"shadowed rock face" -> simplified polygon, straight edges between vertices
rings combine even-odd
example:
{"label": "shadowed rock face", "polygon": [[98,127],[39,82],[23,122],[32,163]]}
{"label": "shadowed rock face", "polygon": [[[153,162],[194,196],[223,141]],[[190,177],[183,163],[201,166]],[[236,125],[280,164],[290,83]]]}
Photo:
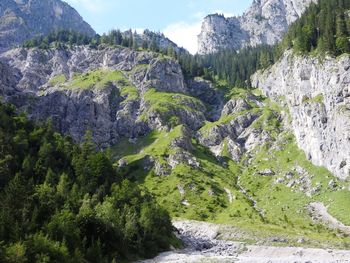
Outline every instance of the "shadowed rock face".
{"label": "shadowed rock face", "polygon": [[0,0],[0,51],[21,44],[27,40],[37,36],[46,34],[55,29],[71,29],[90,36],[94,36],[95,32],[82,18],[76,11],[66,3],[59,0]]}
{"label": "shadowed rock face", "polygon": [[326,167],[336,175],[341,178],[347,178],[350,174],[350,94],[349,86],[350,84],[350,59],[347,54],[337,59],[331,58],[326,58],[321,64],[317,58],[307,57],[299,57],[292,54],[289,50],[280,61],[266,71],[255,74],[252,79],[254,86],[261,88],[266,95],[273,98],[284,97],[288,106],[292,119],[292,127],[298,143],[299,147],[304,150],[308,157],[314,164]]}
{"label": "shadowed rock face", "polygon": [[226,18],[221,15],[210,15],[205,18],[202,25],[202,30],[198,38],[199,54],[206,54],[213,53],[225,48],[236,49],[240,49],[249,46],[255,46],[261,44],[267,44],[271,45],[280,41],[287,30],[289,25],[299,18],[308,6],[313,2],[317,2],[317,0],[254,0],[253,4],[245,14],[239,17],[234,17]]}

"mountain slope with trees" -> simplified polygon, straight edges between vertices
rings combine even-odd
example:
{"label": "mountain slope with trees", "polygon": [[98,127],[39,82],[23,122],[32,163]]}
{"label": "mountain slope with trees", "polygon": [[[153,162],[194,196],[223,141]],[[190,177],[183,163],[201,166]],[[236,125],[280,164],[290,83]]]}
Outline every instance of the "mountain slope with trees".
{"label": "mountain slope with trees", "polygon": [[322,57],[326,54],[337,56],[350,52],[350,2],[343,0],[320,0],[317,4],[313,3],[306,10],[301,17],[292,24],[281,42],[273,46],[259,46],[252,48],[245,48],[238,51],[231,49],[223,49],[212,54],[192,57],[188,55],[184,58],[180,56],[184,69],[191,75],[195,75],[201,73],[210,79],[218,78],[226,80],[226,82],[238,87],[251,87],[250,76],[258,70],[266,68],[272,65],[281,57],[285,50],[292,48],[294,51],[303,54],[311,53]]}
{"label": "mountain slope with trees", "polygon": [[339,55],[350,52],[350,2],[345,0],[319,0],[319,4],[312,4],[307,10],[304,15],[291,26],[283,41],[282,46],[284,48],[289,48],[293,47],[295,50],[303,53],[307,53],[313,51],[319,54],[329,53],[332,55]]}
{"label": "mountain slope with trees", "polygon": [[[340,229],[334,229],[311,214],[310,204],[318,202],[327,207],[329,215],[350,226],[350,185],[343,172],[336,177],[325,168],[314,166],[311,162],[327,144],[315,144],[315,136],[306,141],[306,145],[316,145],[308,155],[298,148],[299,137],[307,138],[304,133],[324,135],[325,126],[330,130],[326,138],[331,150],[335,148],[329,135],[338,134],[339,144],[347,150],[345,137],[348,133],[348,109],[347,73],[350,65],[347,58],[326,60],[329,69],[325,75],[323,65],[315,60],[300,63],[298,54],[325,53],[336,55],[346,53],[346,48],[325,49],[326,44],[317,44],[327,38],[321,32],[316,38],[316,46],[312,46],[313,37],[302,39],[299,32],[308,27],[309,20],[317,26],[329,10],[336,26],[328,43],[335,47],[348,36],[347,4],[338,0],[332,0],[310,8],[301,19],[294,24],[283,43],[274,47],[262,46],[240,50],[224,50],[208,56],[193,56],[186,52],[177,51],[172,45],[165,48],[159,44],[160,35],[151,32],[144,42],[133,33],[126,34],[116,30],[101,36],[88,36],[69,30],[58,30],[27,42],[20,48],[14,49],[0,55],[0,90],[3,100],[12,102],[36,121],[43,121],[52,116],[52,122],[37,126],[10,106],[0,105],[0,262],[112,262],[149,257],[176,244],[169,216],[234,225],[239,235],[230,236],[239,241],[275,245],[283,244],[313,246],[349,248],[350,237]],[[264,90],[266,97],[258,90],[251,89],[250,77],[256,70],[268,67],[280,59],[285,49],[294,47],[295,52],[287,52],[295,61],[296,71],[289,74],[287,85],[282,77],[290,66],[287,59],[276,75],[268,74],[278,91],[283,84],[286,92],[275,97],[269,93],[269,81]],[[327,89],[310,91],[307,84],[305,94],[300,94],[300,88],[310,77],[309,71],[326,77],[321,85],[336,84],[336,95],[324,95]],[[302,124],[314,124],[315,133],[311,133],[309,128],[302,134],[294,134],[293,117],[303,116]],[[338,171],[348,169],[350,162],[346,153],[344,159],[334,162]],[[82,144],[77,146],[70,138],[56,133],[54,129],[60,130]],[[329,103],[334,109],[334,115],[328,117],[326,107]],[[284,97],[291,106],[300,106],[300,111],[291,111]],[[85,130],[91,130],[91,135],[84,136]],[[305,41],[310,48],[300,48]],[[288,86],[300,81],[300,86]],[[343,129],[338,128],[339,123],[345,124]],[[342,14],[343,9],[344,18],[334,19]],[[289,96],[291,90],[297,94]],[[338,73],[339,78],[331,78]]]}
{"label": "mountain slope with trees", "polygon": [[114,168],[108,152],[98,152],[88,133],[81,146],[74,144],[71,139],[54,132],[50,123],[38,126],[27,120],[26,116],[16,114],[15,107],[1,104],[0,109],[0,236],[0,262],[118,262],[122,259],[153,256],[158,252],[169,248],[170,241],[174,240],[169,215],[154,202],[151,195],[117,174]]}

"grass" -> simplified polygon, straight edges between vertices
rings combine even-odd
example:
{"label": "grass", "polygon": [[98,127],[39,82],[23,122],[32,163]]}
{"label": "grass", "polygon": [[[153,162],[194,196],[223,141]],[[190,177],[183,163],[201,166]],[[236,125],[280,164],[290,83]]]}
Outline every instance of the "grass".
{"label": "grass", "polygon": [[[169,155],[176,153],[176,148],[171,147],[172,140],[183,136],[183,126],[178,126],[169,132],[152,132],[148,135],[142,138],[138,139],[136,143],[132,143],[125,139],[113,148],[117,154],[115,155],[116,159],[122,158],[128,162],[128,167],[124,169],[120,169],[120,174],[137,181],[151,192],[156,198],[159,204],[166,208],[173,217],[185,217],[190,219],[203,220],[214,220],[216,213],[224,210],[228,204],[228,197],[224,188],[232,189],[233,194],[238,191],[234,189],[234,176],[230,171],[223,167],[209,151],[198,144],[194,141],[194,149],[191,154],[200,162],[200,168],[196,169],[186,164],[180,164],[166,176],[156,176],[153,169],[145,169],[145,159],[150,156],[159,163],[167,163],[167,159]],[[178,187],[183,187],[185,193],[182,197]],[[187,206],[182,203],[185,200],[191,205]]]}
{"label": "grass", "polygon": [[[306,208],[309,203],[316,201],[324,201],[324,203],[330,205],[329,211],[332,215],[341,220],[345,223],[349,223],[350,207],[349,201],[350,193],[347,191],[330,191],[327,187],[329,180],[336,179],[325,168],[312,165],[307,159],[305,155],[297,146],[293,136],[288,132],[281,133],[278,141],[271,145],[265,145],[259,148],[254,154],[249,166],[243,166],[244,160],[241,166],[240,182],[243,187],[257,202],[258,207],[264,211],[264,220],[258,217],[256,212],[246,207],[242,207],[242,203],[230,205],[227,209],[217,216],[215,222],[223,223],[233,225],[237,227],[245,233],[251,233],[245,237],[252,240],[278,236],[289,240],[288,244],[297,245],[298,238],[303,237],[308,240],[306,245],[315,246],[320,246],[320,244],[327,244],[324,246],[342,247],[346,243],[350,242],[350,238],[343,238],[333,231],[328,230],[323,226],[313,222]],[[318,182],[322,182],[322,189],[319,194],[309,197],[302,191],[297,188],[291,188],[282,183],[276,183],[276,179],[283,176],[288,172],[292,171],[296,165],[302,167],[306,172],[313,186]],[[260,176],[258,172],[267,168],[273,170],[277,176]],[[274,126],[275,122],[268,124]],[[271,130],[272,126],[266,129]]]}
{"label": "grass", "polygon": [[205,107],[201,101],[193,97],[179,93],[160,92],[153,89],[149,89],[144,95],[144,99],[148,107],[148,111],[140,119],[147,119],[149,115],[155,113],[161,116],[162,119],[173,127],[178,126],[181,122],[179,115],[179,111],[192,112],[199,113],[205,110]]}
{"label": "grass", "polygon": [[120,94],[124,99],[123,103],[133,100],[138,99],[139,95],[136,87],[130,84],[129,80],[125,77],[122,71],[115,71],[99,69],[97,70],[88,72],[81,74],[75,73],[72,78],[68,81],[64,75],[59,75],[53,78],[48,83],[53,86],[59,85],[61,88],[73,90],[83,90],[96,88],[103,89],[107,87],[111,84],[116,85],[120,90]]}
{"label": "grass", "polygon": [[[205,135],[209,133],[212,128],[224,125],[226,125],[238,118],[238,117],[248,113],[249,112],[260,115],[262,112],[261,108],[259,107],[254,103],[253,103],[249,100],[246,101],[250,105],[251,109],[247,110],[243,110],[243,111],[228,115],[222,115],[219,120],[218,120],[214,122],[206,122],[205,125],[198,131],[203,135]],[[227,100],[234,99],[248,99],[246,98],[253,95],[256,96],[258,100],[262,100],[262,96],[261,95],[257,90],[253,90],[252,92],[246,89],[243,89],[235,88],[226,93],[226,98]]]}
{"label": "grass", "polygon": [[324,100],[324,95],[322,94],[318,94],[317,96],[310,98],[308,96],[304,96],[302,99],[302,103],[316,103],[323,104]]}
{"label": "grass", "polygon": [[350,226],[350,191],[348,190],[342,190],[338,189],[337,191],[327,191],[322,195],[320,195],[317,199],[324,202],[323,203],[327,206],[328,204],[328,212],[343,223],[344,224],[348,226]]}
{"label": "grass", "polygon": [[134,143],[125,138],[112,148],[115,158],[122,158],[122,157],[130,163],[141,159],[149,155],[156,157],[160,157],[165,154],[169,153],[170,145],[175,138],[182,136],[183,132],[183,126],[177,126],[169,132],[161,131],[153,131],[144,137],[138,138],[136,142]]}
{"label": "grass", "polygon": [[125,81],[125,78],[120,71],[109,71],[103,70],[98,70],[92,71],[85,73],[81,74],[77,74],[73,76],[72,80],[69,81],[66,87],[69,89],[90,89],[95,87],[100,88],[104,88],[110,83],[121,81]]}
{"label": "grass", "polygon": [[51,86],[55,86],[59,84],[62,84],[66,82],[66,78],[65,75],[61,74],[63,75],[58,75],[52,78],[49,82],[49,83]]}
{"label": "grass", "polygon": [[[122,158],[128,162],[127,167],[119,169],[119,174],[136,181],[153,194],[159,204],[165,208],[173,218],[192,219],[232,225],[241,235],[231,237],[236,240],[253,242],[279,237],[289,241],[278,245],[300,245],[297,241],[302,237],[308,240],[302,246],[320,246],[341,248],[350,244],[350,239],[313,221],[307,208],[308,203],[319,201],[328,206],[329,213],[346,224],[350,224],[350,192],[342,188],[349,189],[349,183],[337,180],[326,168],[315,166],[307,160],[305,153],[298,148],[294,137],[290,131],[284,129],[280,119],[280,113],[287,110],[264,98],[265,107],[255,107],[249,111],[261,114],[252,125],[252,127],[268,133],[272,139],[265,143],[260,144],[248,155],[244,156],[239,164],[230,159],[225,139],[222,156],[219,160],[205,147],[201,145],[192,137],[193,148],[190,152],[200,165],[197,169],[185,163],[178,165],[165,176],[157,176],[149,158],[166,166],[169,156],[181,150],[172,146],[172,141],[184,135],[184,126],[176,126],[170,132],[162,131],[154,131],[134,142],[124,139],[114,148],[116,160]],[[151,89],[145,97],[152,110],[167,114],[172,112],[172,107],[184,107],[187,111],[187,103],[197,103],[195,99],[181,94],[162,93]],[[304,183],[297,184],[293,187],[288,186],[289,181],[302,177],[295,171],[296,166],[302,168],[309,190],[320,184],[319,191],[310,195],[300,188]],[[223,116],[219,121],[205,124],[199,132],[203,132],[234,120],[246,111],[230,116]],[[261,217],[247,196],[257,201],[257,207],[265,212]],[[269,168],[276,173],[272,176],[263,176],[258,173]],[[328,187],[329,180],[335,180],[339,186],[333,190]],[[239,90],[231,93],[232,97],[245,95]],[[229,202],[227,190],[233,195],[233,203]],[[245,189],[247,194],[240,191],[239,185]],[[294,178],[286,179],[289,172]]]}
{"label": "grass", "polygon": [[[306,209],[307,204],[316,200],[322,200],[318,197],[309,197],[297,189],[293,189],[281,184],[275,184],[276,177],[261,176],[257,175],[258,171],[268,168],[273,169],[279,177],[294,168],[296,163],[305,169],[316,182],[323,178],[325,184],[330,178],[330,173],[323,168],[314,166],[308,162],[303,152],[299,150],[294,141],[294,137],[286,132],[281,139],[281,148],[271,150],[271,147],[262,147],[255,155],[251,165],[247,167],[226,159],[226,165],[218,161],[207,149],[193,141],[194,149],[192,153],[200,163],[200,168],[196,169],[185,164],[179,165],[167,176],[157,176],[152,169],[145,172],[142,165],[135,171],[133,176],[139,176],[142,169],[144,173],[138,182],[153,194],[160,205],[166,208],[173,218],[183,218],[228,224],[236,227],[241,231],[251,233],[249,236],[237,238],[242,241],[271,238],[276,237],[286,238],[290,244],[297,245],[297,241],[301,236],[308,240],[306,245],[317,246],[321,243],[340,248],[344,242],[350,242],[347,238],[341,238],[335,233],[312,221]],[[176,136],[165,137],[166,133],[161,132],[144,138],[138,144],[143,150],[126,158],[130,161],[141,160],[143,156],[151,155],[157,158],[165,158],[171,153],[169,138],[174,138],[182,133],[175,131]],[[236,182],[239,175],[241,179],[241,183],[248,192],[258,202],[258,206],[266,212],[263,221],[246,198],[237,188]],[[328,195],[342,195],[346,193],[338,192],[331,193],[325,187],[320,195],[329,200]],[[344,202],[343,209],[339,212],[343,215],[349,215],[347,202]],[[230,203],[225,189],[231,191],[234,201]],[[347,197],[345,194],[342,198],[337,197],[340,206]],[[184,195],[180,195],[179,186],[185,191]],[[184,199],[188,202],[189,206],[183,204]],[[290,156],[294,156],[296,158],[291,161]],[[148,145],[144,149],[140,145]],[[123,176],[131,176],[130,173]],[[333,209],[338,211],[339,207]]]}

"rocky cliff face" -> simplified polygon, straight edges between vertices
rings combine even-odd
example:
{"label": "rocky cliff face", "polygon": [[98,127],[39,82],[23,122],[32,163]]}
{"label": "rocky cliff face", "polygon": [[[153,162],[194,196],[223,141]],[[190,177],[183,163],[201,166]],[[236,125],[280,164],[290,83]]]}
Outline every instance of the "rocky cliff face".
{"label": "rocky cliff face", "polygon": [[317,2],[317,0],[254,0],[252,5],[246,13],[239,17],[224,18],[226,17],[217,14],[207,16],[202,25],[202,30],[198,38],[199,52],[201,54],[213,53],[225,48],[238,49],[248,46],[255,46],[261,44],[267,44],[271,45],[276,43],[281,40],[283,35],[287,30],[289,25],[299,18],[308,6],[313,2]]}
{"label": "rocky cliff face", "polygon": [[84,34],[91,36],[95,34],[94,30],[88,25],[76,11],[66,3],[59,0],[2,0],[0,3],[0,51],[22,43],[27,40],[40,35],[46,34],[55,29],[71,29]]}
{"label": "rocky cliff face", "polygon": [[[224,102],[222,93],[211,82],[198,78],[186,80],[177,61],[157,53],[102,46],[96,49],[85,46],[63,49],[13,49],[0,55],[0,100],[10,101],[28,114],[32,119],[41,121],[51,118],[56,129],[80,141],[87,130],[91,130],[93,138],[100,148],[109,147],[118,169],[118,174],[124,178],[134,178],[150,191],[160,203],[175,215],[200,220],[226,215],[229,220],[260,225],[263,220],[281,228],[284,234],[285,221],[280,221],[284,216],[297,227],[296,236],[310,226],[310,233],[319,233],[306,208],[310,202],[321,201],[335,211],[344,211],[344,198],[348,198],[349,183],[337,179],[325,169],[313,166],[295,144],[295,139],[286,125],[289,118],[286,110],[264,96],[257,90],[231,89]],[[257,75],[255,83],[263,89],[267,95],[279,101],[284,94],[293,119],[293,126],[299,145],[306,151],[310,151],[310,159],[315,163],[324,165],[344,179],[349,169],[349,119],[348,114],[349,56],[339,60],[327,59],[322,66],[316,59],[296,58],[289,54],[268,72]],[[346,221],[349,213],[346,209],[343,213]],[[302,227],[296,222],[306,222]],[[318,95],[323,91],[323,98]],[[293,244],[298,240],[293,237]]]}
{"label": "rocky cliff face", "polygon": [[[183,124],[194,130],[202,126],[206,118],[214,117],[215,113],[206,113],[206,106],[216,110],[221,107],[220,99],[214,99],[220,95],[210,83],[197,79],[187,83],[184,79],[180,65],[174,60],[153,52],[138,52],[125,48],[116,48],[102,47],[95,49],[80,46],[70,49],[51,50],[29,49],[14,49],[2,54],[1,59],[0,70],[4,72],[1,76],[1,94],[6,100],[27,111],[34,120],[45,120],[51,116],[53,122],[60,131],[70,135],[76,140],[81,140],[87,130],[92,130],[95,141],[102,147],[113,145],[122,137],[133,138],[144,135],[152,130],[166,130],[176,125]],[[197,88],[205,89],[211,96],[210,101],[203,97],[203,102],[191,96],[198,93]]]}
{"label": "rocky cliff face", "polygon": [[276,99],[282,96],[287,104],[292,118],[292,127],[298,143],[299,147],[304,150],[310,160],[317,165],[325,166],[336,175],[341,178],[346,178],[350,176],[350,58],[348,54],[336,59],[327,57],[322,61],[316,58],[306,57],[301,57],[294,55],[289,50],[279,62],[269,69],[263,72],[258,73],[253,76],[253,85],[261,88],[266,95]]}

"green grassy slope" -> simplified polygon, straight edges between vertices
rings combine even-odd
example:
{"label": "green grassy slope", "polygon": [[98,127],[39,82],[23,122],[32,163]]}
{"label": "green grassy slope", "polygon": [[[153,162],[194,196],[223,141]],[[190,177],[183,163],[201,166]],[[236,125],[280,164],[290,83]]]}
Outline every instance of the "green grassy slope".
{"label": "green grassy slope", "polygon": [[[261,114],[250,127],[267,132],[271,139],[266,143],[256,148],[248,155],[244,156],[241,162],[237,163],[229,159],[223,150],[223,157],[218,160],[208,149],[200,145],[193,134],[191,155],[196,158],[200,167],[194,167],[185,163],[177,165],[174,169],[169,168],[169,173],[165,175],[155,175],[154,162],[166,167],[170,155],[176,153],[179,149],[173,146],[172,142],[183,135],[184,128],[180,126],[175,127],[169,132],[153,132],[147,136],[139,139],[135,142],[131,142],[126,139],[122,140],[116,149],[123,149],[116,158],[126,160],[127,166],[119,169],[120,173],[136,181],[155,196],[159,204],[166,208],[174,218],[182,218],[208,221],[233,225],[245,234],[233,238],[255,242],[258,238],[267,240],[272,237],[278,237],[282,240],[286,239],[288,244],[297,244],[297,239],[304,238],[307,245],[317,246],[321,244],[342,247],[346,244],[350,244],[350,239],[344,235],[328,229],[320,224],[313,222],[306,205],[312,202],[320,201],[329,206],[329,211],[333,216],[347,224],[350,220],[349,191],[340,189],[349,187],[348,183],[339,181],[329,172],[325,168],[313,166],[302,151],[298,149],[293,135],[281,123],[280,114],[284,109],[266,99],[262,99],[264,107],[253,106],[249,111]],[[200,131],[224,124],[241,114],[223,117],[215,123],[206,123]],[[270,168],[276,175],[264,176],[258,173]],[[334,190],[327,187],[330,180],[337,181],[337,186]],[[232,96],[242,96],[241,92]],[[256,207],[254,207],[252,200],[256,201]]]}

